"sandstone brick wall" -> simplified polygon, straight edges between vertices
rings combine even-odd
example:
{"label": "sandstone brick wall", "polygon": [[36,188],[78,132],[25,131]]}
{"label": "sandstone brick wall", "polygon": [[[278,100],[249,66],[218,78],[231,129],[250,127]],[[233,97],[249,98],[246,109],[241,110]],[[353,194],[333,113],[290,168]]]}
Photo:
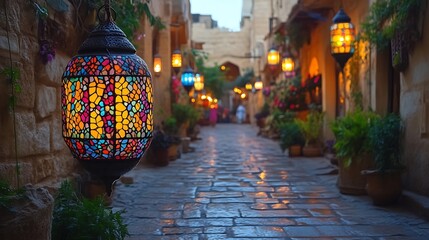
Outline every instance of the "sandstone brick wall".
{"label": "sandstone brick wall", "polygon": [[[48,6],[49,15],[47,21],[52,35],[46,37],[56,41],[56,55],[53,61],[43,64],[39,56],[38,29],[38,17],[33,6],[30,1],[22,0],[15,1],[5,0],[5,6],[1,6],[0,17],[0,70],[8,68],[10,64],[8,39],[6,29],[8,23],[9,27],[9,37],[13,66],[19,69],[20,73],[19,83],[22,87],[22,91],[17,96],[15,119],[7,104],[11,88],[4,75],[1,76],[0,99],[0,178],[4,178],[14,183],[16,177],[15,168],[15,148],[14,125],[16,130],[16,152],[21,172],[21,184],[30,183],[40,183],[53,182],[57,179],[68,176],[76,170],[77,162],[72,157],[62,138],[61,127],[60,96],[61,76],[66,65],[71,57],[70,53],[75,52],[81,35],[76,33],[74,28],[75,22],[74,11],[69,11],[62,13],[57,12]],[[75,33],[77,38],[72,38]],[[45,3],[40,1],[41,6]]]}

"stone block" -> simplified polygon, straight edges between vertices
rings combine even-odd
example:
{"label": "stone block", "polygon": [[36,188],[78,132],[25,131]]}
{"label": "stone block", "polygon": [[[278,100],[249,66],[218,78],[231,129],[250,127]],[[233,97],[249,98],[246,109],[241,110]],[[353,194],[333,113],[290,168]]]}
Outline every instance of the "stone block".
{"label": "stone block", "polygon": [[32,167],[33,182],[37,183],[43,181],[43,179],[53,176],[55,173],[54,158],[48,155],[44,155],[46,156],[37,157],[33,158],[31,163]]}
{"label": "stone block", "polygon": [[54,155],[52,161],[54,165],[55,170],[54,170],[57,177],[65,177],[70,175],[71,173],[76,172],[79,167],[79,162],[73,158],[71,153],[68,149],[63,151],[59,153]]}
{"label": "stone block", "polygon": [[50,152],[50,130],[48,122],[44,122],[36,124],[35,117],[33,113],[29,112],[16,112],[16,127],[17,140],[18,156],[22,157],[40,154],[46,154]]}
{"label": "stone block", "polygon": [[29,64],[27,64],[17,63],[16,67],[21,70],[20,71],[20,78],[17,80],[19,85],[21,86],[21,92],[17,94],[16,98],[17,100],[16,105],[21,107],[28,108],[33,108],[34,106],[36,91],[34,77],[34,70],[33,65]]}
{"label": "stone block", "polygon": [[67,147],[63,139],[62,134],[62,122],[59,112],[58,114],[54,114],[51,125],[51,147],[52,151],[60,151],[66,149]]}
{"label": "stone block", "polygon": [[50,153],[50,126],[49,122],[41,122],[43,123],[39,123],[36,125],[36,129],[33,141],[34,145],[33,146],[34,154],[46,154]]}
{"label": "stone block", "polygon": [[57,89],[52,87],[50,87],[43,85],[38,85],[37,88],[36,107],[36,111],[37,117],[44,118],[50,115],[56,110],[57,104]]}
{"label": "stone block", "polygon": [[54,200],[47,190],[43,188],[36,188],[28,184],[25,188],[25,196],[24,200],[13,200],[11,210],[2,207],[0,215],[0,239],[13,239],[17,240],[32,239],[38,240],[39,239],[51,239],[52,214],[53,210]]}
{"label": "stone block", "polygon": [[[6,163],[0,163],[0,173],[1,179],[5,180],[9,183],[10,183],[12,187],[17,187],[17,181],[16,163],[12,162],[15,160],[11,159]],[[28,163],[23,163],[18,160],[19,172],[19,176],[20,186],[22,186],[26,184],[31,183],[33,178],[32,171],[32,165]]]}
{"label": "stone block", "polygon": [[6,32],[0,31],[0,49],[2,49],[8,51],[9,51],[9,44],[10,42],[10,49],[13,55],[14,54],[18,54],[19,52],[19,47],[18,43],[19,43],[17,35],[13,33],[9,33],[9,41],[8,43],[8,39],[6,35]]}
{"label": "stone block", "polygon": [[35,74],[35,78],[37,82],[44,83],[48,85],[52,85],[60,87],[62,83],[62,75],[71,57],[62,54],[58,52],[57,52],[55,57],[52,61],[47,63],[46,65],[41,62],[42,61],[37,61],[36,65]]}

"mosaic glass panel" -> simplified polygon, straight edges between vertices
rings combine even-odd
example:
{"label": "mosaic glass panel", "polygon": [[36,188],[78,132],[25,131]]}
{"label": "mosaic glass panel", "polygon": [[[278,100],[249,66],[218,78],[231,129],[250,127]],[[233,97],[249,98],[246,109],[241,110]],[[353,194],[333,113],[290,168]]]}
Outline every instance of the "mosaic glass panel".
{"label": "mosaic glass panel", "polygon": [[146,65],[142,59],[136,55],[127,55],[123,56],[76,56],[69,63],[63,75],[62,98],[63,135],[67,144],[76,158],[82,160],[103,159],[110,160],[137,159],[141,157],[150,143],[153,126],[152,106],[153,102],[152,92],[151,77]]}

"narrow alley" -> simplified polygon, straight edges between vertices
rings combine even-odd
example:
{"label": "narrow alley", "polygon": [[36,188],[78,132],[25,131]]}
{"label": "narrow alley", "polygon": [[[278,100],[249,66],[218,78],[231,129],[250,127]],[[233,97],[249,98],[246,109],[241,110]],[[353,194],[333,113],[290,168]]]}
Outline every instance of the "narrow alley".
{"label": "narrow alley", "polygon": [[426,239],[429,234],[429,222],[402,208],[400,204],[389,207],[375,207],[368,196],[349,196],[340,194],[335,184],[337,175],[331,173],[333,169],[328,160],[324,158],[290,158],[281,152],[277,142],[257,136],[257,129],[249,125],[218,124],[215,128],[209,127],[202,128],[201,140],[191,142],[196,151],[185,154],[165,167],[155,167],[141,164],[125,176],[134,179],[132,184],[116,183],[112,199],[112,207],[116,210],[125,210],[124,216],[131,236],[127,239],[245,239],[249,238],[258,239],[322,239]]}

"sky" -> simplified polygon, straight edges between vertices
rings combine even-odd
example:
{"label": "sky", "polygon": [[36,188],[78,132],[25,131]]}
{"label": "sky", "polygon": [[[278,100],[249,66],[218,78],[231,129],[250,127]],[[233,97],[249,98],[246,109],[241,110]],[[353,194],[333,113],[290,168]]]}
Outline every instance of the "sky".
{"label": "sky", "polygon": [[218,27],[225,27],[230,29],[234,31],[240,31],[240,25],[242,5],[242,0],[190,0],[191,4],[191,13],[205,14],[212,15],[212,19],[218,22]]}

